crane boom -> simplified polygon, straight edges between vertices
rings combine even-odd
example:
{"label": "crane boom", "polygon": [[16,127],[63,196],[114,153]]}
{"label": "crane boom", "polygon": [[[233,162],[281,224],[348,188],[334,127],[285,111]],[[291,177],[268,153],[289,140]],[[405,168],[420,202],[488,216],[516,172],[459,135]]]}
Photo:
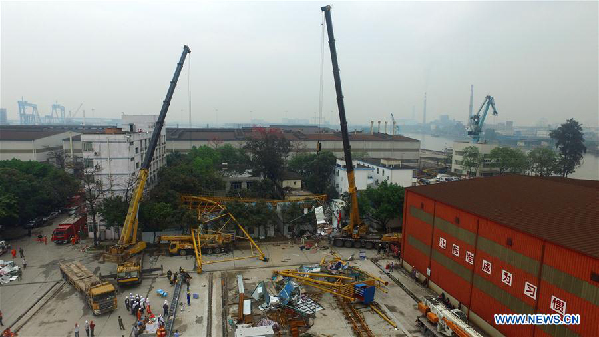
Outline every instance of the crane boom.
{"label": "crane boom", "polygon": [[361,229],[359,232],[367,230],[367,228],[360,225],[360,218],[358,206],[357,190],[355,183],[355,175],[352,161],[350,144],[346,118],[344,100],[341,85],[340,73],[337,58],[337,54],[331,16],[331,6],[320,7],[325,16],[331,59],[333,68],[333,72],[341,130],[344,153],[344,157],[346,165],[350,199],[351,200],[350,219],[349,224],[342,229],[353,236],[353,231],[356,226]]}
{"label": "crane boom", "polygon": [[149,169],[160,135],[171,100],[187,54],[191,52],[188,46],[185,45],[169,87],[158,118],[155,125],[140,171],[137,185],[134,191],[128,210],[121,235],[118,244],[110,250],[112,254],[122,254],[128,249],[130,254],[137,253],[145,248],[145,242],[137,242],[137,226],[138,228],[137,215],[139,205],[149,173]]}
{"label": "crane boom", "polygon": [[472,143],[478,143],[480,139],[480,134],[481,132],[490,108],[493,110],[492,115],[497,115],[498,114],[497,110],[495,106],[495,101],[493,97],[489,95],[487,95],[481,106],[476,114],[470,117],[468,134],[472,137]]}

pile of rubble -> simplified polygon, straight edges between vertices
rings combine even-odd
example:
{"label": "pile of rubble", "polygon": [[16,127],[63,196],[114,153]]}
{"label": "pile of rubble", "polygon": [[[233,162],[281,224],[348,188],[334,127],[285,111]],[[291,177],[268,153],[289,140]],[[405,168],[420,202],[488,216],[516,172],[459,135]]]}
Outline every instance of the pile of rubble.
{"label": "pile of rubble", "polygon": [[12,281],[18,280],[22,272],[20,267],[15,264],[14,261],[6,261],[0,260],[0,284],[6,284]]}
{"label": "pile of rubble", "polygon": [[[235,337],[266,336],[275,336],[275,334],[287,333],[293,336],[298,336],[300,332],[306,332],[312,324],[316,312],[325,309],[315,299],[320,298],[321,293],[306,293],[302,287],[295,281],[288,279],[261,281],[252,292],[250,297],[246,299],[243,290],[243,280],[238,276],[239,298],[239,304],[237,314],[237,323],[235,333]],[[258,310],[257,316],[252,313],[252,301]],[[256,316],[260,319],[256,323],[254,320]]]}
{"label": "pile of rubble", "polygon": [[353,305],[358,303],[365,308],[370,308],[390,323],[389,317],[377,309],[378,304],[374,301],[375,289],[385,291],[386,282],[350,264],[348,260],[343,259],[338,255],[332,252],[332,259],[323,258],[319,264],[301,266],[295,269],[276,270],[270,279],[263,281],[259,281],[250,295],[246,297],[244,287],[242,275],[237,275],[237,280],[239,299],[236,311],[231,309],[229,324],[235,327],[235,337],[265,336],[298,336],[306,333],[314,323],[316,313],[325,309],[319,302],[324,294],[328,293],[344,303],[344,307],[348,307],[348,312],[353,312],[347,319],[356,322],[361,322],[361,327],[355,327],[367,332],[368,328],[361,314],[353,309]]}

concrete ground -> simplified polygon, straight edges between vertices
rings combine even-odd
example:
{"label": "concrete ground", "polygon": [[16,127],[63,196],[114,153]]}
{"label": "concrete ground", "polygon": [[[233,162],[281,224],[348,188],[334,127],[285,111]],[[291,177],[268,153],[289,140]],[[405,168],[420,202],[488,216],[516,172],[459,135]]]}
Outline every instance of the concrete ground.
{"label": "concrete ground", "polygon": [[[3,313],[5,326],[21,327],[18,336],[74,336],[73,330],[75,322],[82,326],[87,319],[96,323],[95,336],[128,336],[135,318],[124,309],[124,297],[131,292],[149,297],[153,313],[161,313],[164,300],[157,295],[156,290],[163,289],[169,292],[168,299],[170,304],[173,289],[165,276],[151,275],[144,277],[142,284],[128,289],[119,289],[118,307],[113,313],[94,317],[72,285],[66,284],[60,288],[56,286],[61,280],[58,263],[78,260],[95,273],[106,275],[115,272],[116,267],[114,263],[98,261],[98,252],[82,252],[80,247],[92,244],[91,240],[84,240],[80,245],[57,245],[50,242],[46,245],[37,242],[33,239],[40,233],[50,236],[53,225],[34,230],[33,236],[11,241],[14,248],[23,247],[28,264],[22,279],[0,287],[0,309]],[[181,304],[174,327],[185,336],[207,336],[224,337],[233,336],[232,327],[223,328],[223,302],[226,309],[236,308],[237,288],[236,275],[242,273],[246,287],[245,294],[249,296],[258,282],[268,280],[275,269],[294,268],[302,264],[317,264],[328,251],[324,250],[301,251],[298,246],[287,242],[265,244],[261,246],[269,261],[265,262],[253,259],[205,265],[203,274],[192,273],[190,293],[197,293],[200,298],[191,300],[191,306],[187,306],[184,286],[180,300]],[[420,336],[414,323],[418,312],[414,300],[395,284],[370,260],[354,262],[362,269],[389,281],[388,293],[377,291],[376,301],[385,306],[399,324],[401,329],[396,330],[367,308],[361,309],[368,324],[376,336]],[[326,309],[318,312],[309,332],[319,336],[352,336],[351,331],[331,295],[325,294],[317,301]],[[144,268],[163,267],[164,273],[169,269],[174,271],[182,267],[187,270],[194,269],[195,257],[160,256],[155,259],[145,256]],[[248,255],[250,250],[237,250],[232,254],[224,255],[217,258]],[[357,249],[335,249],[344,257],[357,253]],[[118,330],[117,316],[122,316],[127,331]],[[413,282],[399,272],[395,272],[402,282]],[[226,296],[223,296],[223,281],[226,276],[227,282]],[[377,251],[367,251],[368,257],[374,257]],[[8,259],[11,255],[5,254],[1,258]],[[413,283],[414,290],[422,289]],[[81,328],[81,337],[86,332]],[[53,224],[61,222],[59,217]],[[217,257],[206,257],[209,261]],[[208,296],[211,287],[212,297]]]}

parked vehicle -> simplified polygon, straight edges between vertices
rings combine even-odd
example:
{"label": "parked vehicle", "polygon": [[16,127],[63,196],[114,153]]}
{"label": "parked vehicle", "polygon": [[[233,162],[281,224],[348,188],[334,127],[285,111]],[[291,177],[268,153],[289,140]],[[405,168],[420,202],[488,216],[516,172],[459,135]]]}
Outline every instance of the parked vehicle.
{"label": "parked vehicle", "polygon": [[12,245],[8,244],[4,241],[0,241],[0,256],[2,255],[9,250],[10,250],[11,246]]}
{"label": "parked vehicle", "polygon": [[74,216],[68,218],[65,220],[55,228],[52,234],[51,241],[58,243],[68,243],[73,237],[77,237],[81,230],[85,228],[87,220],[87,216]]}
{"label": "parked vehicle", "polygon": [[85,302],[91,309],[94,315],[98,315],[112,311],[117,308],[116,289],[111,283],[102,281],[79,262],[74,262],[70,263],[61,263],[60,268],[63,278],[74,286],[84,297]]}
{"label": "parked vehicle", "polygon": [[25,227],[24,228],[30,229],[35,228],[41,226],[42,222],[42,219],[40,218],[36,218],[31,220],[23,226]]}

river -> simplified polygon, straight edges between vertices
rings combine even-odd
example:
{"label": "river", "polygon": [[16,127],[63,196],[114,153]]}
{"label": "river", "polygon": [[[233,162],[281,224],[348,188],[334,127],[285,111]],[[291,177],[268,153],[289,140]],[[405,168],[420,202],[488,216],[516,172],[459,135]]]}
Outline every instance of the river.
{"label": "river", "polygon": [[[583,179],[599,180],[599,156],[587,153],[583,157],[582,165],[578,167],[574,173],[568,176],[572,178]],[[430,135],[418,133],[402,133],[404,136],[420,140],[422,149],[428,149],[438,151],[442,151],[446,148],[452,148],[454,140],[456,139],[444,137],[434,137]]]}

